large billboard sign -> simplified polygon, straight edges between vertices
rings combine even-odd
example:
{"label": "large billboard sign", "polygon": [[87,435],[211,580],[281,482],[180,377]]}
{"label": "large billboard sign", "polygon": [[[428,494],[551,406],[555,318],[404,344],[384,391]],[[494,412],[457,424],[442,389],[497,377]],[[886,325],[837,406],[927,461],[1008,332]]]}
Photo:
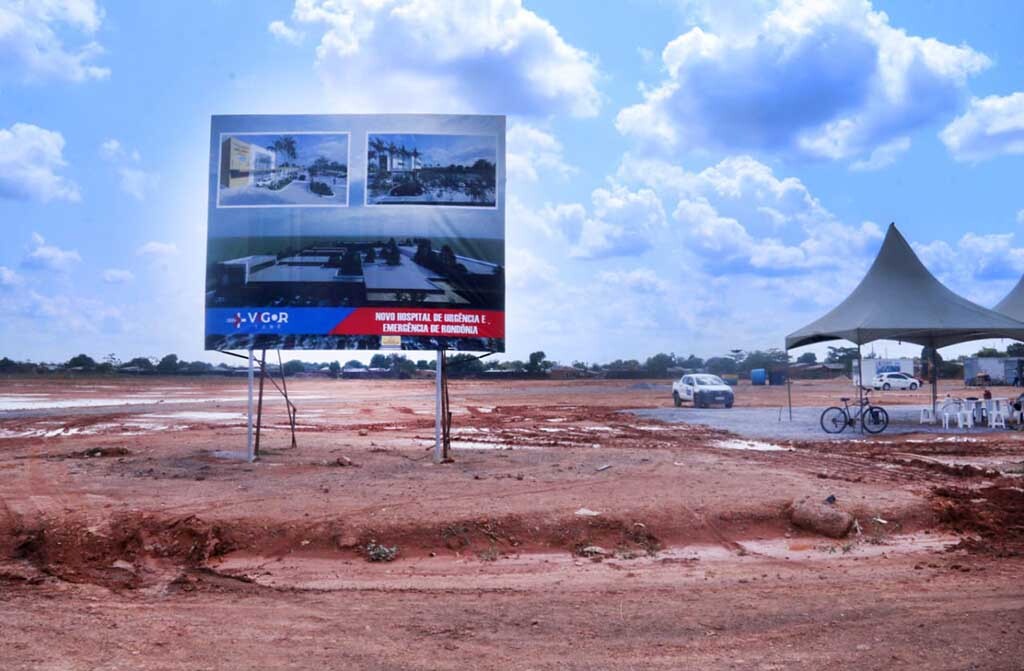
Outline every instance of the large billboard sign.
{"label": "large billboard sign", "polygon": [[505,117],[473,115],[229,115],[212,117],[206,284],[206,349],[239,349],[454,349],[468,351],[504,351]]}

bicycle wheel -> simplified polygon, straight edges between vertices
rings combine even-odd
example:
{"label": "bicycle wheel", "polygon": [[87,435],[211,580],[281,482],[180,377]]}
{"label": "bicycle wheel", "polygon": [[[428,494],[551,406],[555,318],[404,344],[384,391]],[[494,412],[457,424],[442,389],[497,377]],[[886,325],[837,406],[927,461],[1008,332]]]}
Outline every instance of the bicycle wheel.
{"label": "bicycle wheel", "polygon": [[841,433],[846,427],[848,422],[848,417],[845,411],[841,408],[833,406],[826,409],[822,412],[820,419],[820,424],[822,428],[826,433],[835,434]]}
{"label": "bicycle wheel", "polygon": [[865,431],[872,434],[876,434],[884,431],[888,424],[889,420],[887,412],[884,408],[877,406],[868,406],[865,410],[862,416],[862,422]]}

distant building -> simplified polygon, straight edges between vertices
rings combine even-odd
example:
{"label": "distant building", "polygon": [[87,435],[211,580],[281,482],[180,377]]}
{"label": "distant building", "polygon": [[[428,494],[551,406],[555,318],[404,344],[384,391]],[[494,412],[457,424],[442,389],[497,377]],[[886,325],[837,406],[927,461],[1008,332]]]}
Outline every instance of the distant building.
{"label": "distant building", "polygon": [[378,152],[378,166],[381,171],[394,173],[413,172],[422,167],[418,153],[413,153],[403,148],[400,148],[393,151],[389,149],[382,150]]}
{"label": "distant building", "polygon": [[233,137],[229,137],[222,142],[221,151],[220,184],[221,188],[234,188],[252,185],[271,178],[276,166],[276,154],[269,150]]}

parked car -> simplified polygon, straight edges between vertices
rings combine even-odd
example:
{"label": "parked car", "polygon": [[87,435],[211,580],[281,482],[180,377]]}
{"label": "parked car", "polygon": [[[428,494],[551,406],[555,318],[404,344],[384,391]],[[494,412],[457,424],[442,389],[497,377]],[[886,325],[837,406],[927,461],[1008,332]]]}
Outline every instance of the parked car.
{"label": "parked car", "polygon": [[906,373],[898,372],[889,372],[876,375],[871,386],[876,390],[888,390],[892,389],[907,390],[915,390],[922,386],[922,382],[916,378]]}
{"label": "parked car", "polygon": [[684,400],[693,403],[694,407],[708,407],[714,404],[720,404],[727,408],[731,408],[734,403],[734,394],[732,388],[717,376],[708,374],[690,374],[684,376],[678,381],[673,384],[673,400],[676,407],[680,407]]}

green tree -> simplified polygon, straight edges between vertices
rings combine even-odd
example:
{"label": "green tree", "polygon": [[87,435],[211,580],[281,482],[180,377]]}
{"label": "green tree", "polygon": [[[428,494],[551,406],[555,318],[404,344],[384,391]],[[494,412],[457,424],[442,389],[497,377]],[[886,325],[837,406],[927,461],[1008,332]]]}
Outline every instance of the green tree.
{"label": "green tree", "polygon": [[178,358],[176,354],[168,354],[159,361],[156,367],[157,372],[163,374],[172,374],[178,372]]}
{"label": "green tree", "polygon": [[302,361],[293,359],[284,363],[283,370],[285,375],[294,375],[300,373],[305,372],[306,368],[306,364]]}
{"label": "green tree", "polygon": [[852,372],[852,362],[858,359],[858,347],[841,347],[829,346],[825,362],[835,364],[843,364],[845,369],[848,373]]}
{"label": "green tree", "polygon": [[703,359],[692,354],[685,359],[678,360],[678,365],[684,369],[693,370],[698,370],[704,368],[705,364]]}
{"label": "green tree", "polygon": [[728,374],[732,374],[737,372],[737,365],[736,360],[730,357],[712,357],[705,362],[705,367],[709,373],[717,375]]}
{"label": "green tree", "polygon": [[387,356],[383,354],[373,354],[368,367],[373,368],[385,368],[385,369],[389,367],[389,360]]}
{"label": "green tree", "polygon": [[154,366],[151,360],[145,357],[136,357],[127,362],[124,366],[131,367],[137,367],[142,372],[151,372],[154,370]]}
{"label": "green tree", "polygon": [[329,369],[330,377],[336,379],[340,376],[341,372],[341,364],[337,361],[332,361],[329,365]]}
{"label": "green tree", "polygon": [[1006,352],[1008,357],[1024,357],[1024,343],[1011,343],[1007,348]]}
{"label": "green tree", "polygon": [[1007,356],[1007,353],[992,347],[984,347],[976,352],[974,356],[988,358],[1002,358]]}
{"label": "green tree", "polygon": [[546,354],[542,351],[537,351],[529,354],[529,361],[526,367],[527,372],[535,374],[542,373],[551,368],[555,363],[547,360],[546,359]]}
{"label": "green tree", "polygon": [[798,357],[796,361],[797,363],[806,364],[813,364],[817,363],[817,358],[815,352],[805,352]]}
{"label": "green tree", "polygon": [[658,353],[648,358],[644,364],[644,368],[648,375],[655,377],[666,377],[669,368],[674,366],[676,362],[674,354]]}
{"label": "green tree", "polygon": [[470,354],[460,353],[448,358],[447,363],[449,376],[454,377],[468,377],[476,375],[484,371],[484,363],[477,357]]}
{"label": "green tree", "polygon": [[353,369],[361,369],[366,367],[361,361],[357,360],[349,360],[344,366],[344,368]]}
{"label": "green tree", "polygon": [[69,359],[65,366],[67,368],[82,368],[86,370],[91,370],[95,369],[97,364],[95,360],[85,354],[80,354]]}

